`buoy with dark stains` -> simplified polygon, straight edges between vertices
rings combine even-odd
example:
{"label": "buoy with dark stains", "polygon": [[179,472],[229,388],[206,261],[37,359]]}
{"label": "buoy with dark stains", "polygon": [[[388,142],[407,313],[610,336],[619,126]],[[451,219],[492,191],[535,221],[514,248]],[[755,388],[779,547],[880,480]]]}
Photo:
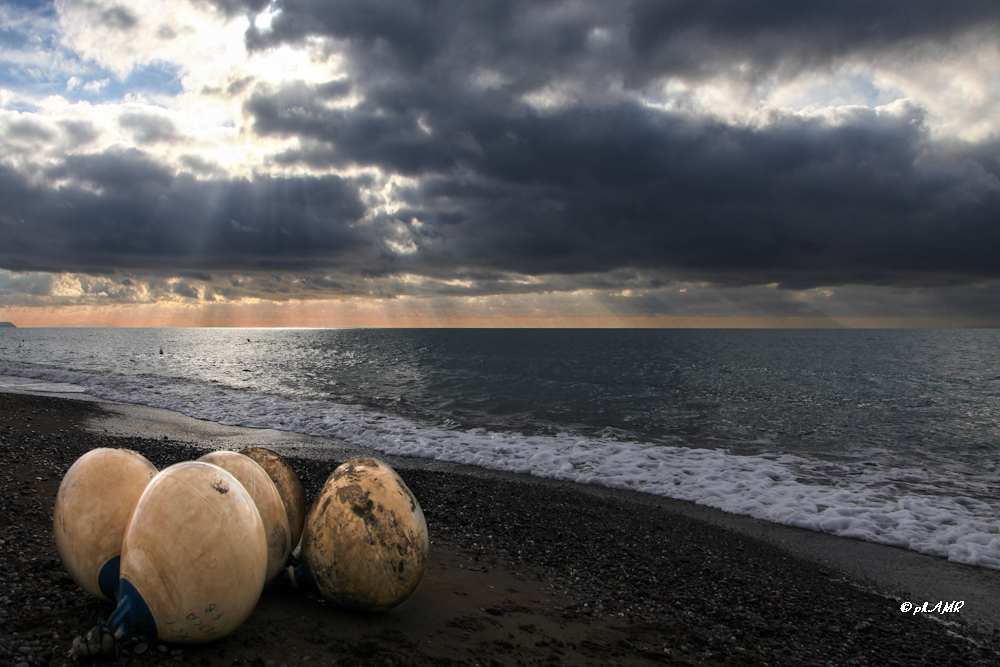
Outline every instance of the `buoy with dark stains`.
{"label": "buoy with dark stains", "polygon": [[320,595],[338,606],[356,611],[379,612],[398,606],[414,592],[423,575],[429,554],[429,541],[425,518],[415,497],[397,473],[389,465],[364,456],[344,463],[331,474],[306,517],[301,548],[301,560]]}
{"label": "buoy with dark stains", "polygon": [[134,509],[147,486],[157,473],[156,467],[140,454],[126,449],[97,448],[88,452],[75,461],[63,477],[56,497],[53,516],[53,528],[56,545],[67,573],[87,593],[104,600],[114,600],[119,577],[119,563],[123,537]]}
{"label": "buoy with dark stains", "polygon": [[136,633],[176,643],[203,643],[224,637],[240,626],[251,613],[262,591],[267,570],[267,545],[261,516],[248,492],[232,474],[213,464],[191,460],[168,467],[156,476],[138,501],[122,543],[120,583],[117,592],[118,605],[108,621],[108,630],[120,643]]}
{"label": "buoy with dark stains", "polygon": [[231,473],[242,485],[252,498],[261,516],[267,541],[268,557],[266,580],[269,581],[285,568],[288,557],[292,547],[292,540],[284,504],[274,483],[264,468],[247,456],[230,451],[214,451],[203,456],[197,460],[216,465]]}
{"label": "buoy with dark stains", "polygon": [[248,457],[260,465],[275,484],[285,509],[291,536],[292,550],[298,545],[302,532],[306,513],[304,489],[294,469],[286,459],[277,453],[267,448],[255,447],[244,449],[238,453]]}

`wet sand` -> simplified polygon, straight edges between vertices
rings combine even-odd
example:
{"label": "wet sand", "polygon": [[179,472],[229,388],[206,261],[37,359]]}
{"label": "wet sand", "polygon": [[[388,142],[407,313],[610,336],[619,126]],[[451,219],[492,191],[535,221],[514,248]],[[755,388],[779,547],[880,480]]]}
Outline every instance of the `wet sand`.
{"label": "wet sand", "polygon": [[[384,614],[366,615],[337,610],[313,595],[297,592],[281,579],[268,585],[251,618],[233,635],[205,646],[171,646],[147,637],[128,645],[122,659],[130,664],[281,665],[503,665],[756,664],[999,664],[996,608],[976,601],[972,593],[997,603],[999,572],[957,565],[905,551],[776,526],[674,501],[417,460],[378,456],[398,469],[423,506],[431,533],[431,562],[417,592],[401,606]],[[341,443],[280,432],[224,427],[144,407],[3,392],[0,396],[0,454],[5,463],[0,528],[0,666],[62,664],[71,638],[111,612],[111,605],[88,598],[63,574],[51,535],[51,508],[61,475],[77,456],[96,446],[120,446],[140,451],[159,467],[196,457],[206,449],[267,446],[289,456],[311,498],[337,463],[367,452]],[[940,616],[952,625],[899,611],[900,601],[871,591],[892,591],[913,602],[966,599],[961,613]]]}

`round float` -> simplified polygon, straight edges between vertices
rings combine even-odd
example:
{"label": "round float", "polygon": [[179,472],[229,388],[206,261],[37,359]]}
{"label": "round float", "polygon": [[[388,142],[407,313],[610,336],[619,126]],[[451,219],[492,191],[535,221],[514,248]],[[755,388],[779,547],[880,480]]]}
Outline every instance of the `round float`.
{"label": "round float", "polygon": [[304,491],[300,481],[293,468],[284,457],[273,451],[265,448],[254,447],[245,449],[239,453],[252,459],[264,469],[273,481],[284,504],[291,536],[292,550],[298,544],[302,533],[306,512]]}
{"label": "round float", "polygon": [[231,451],[217,451],[206,454],[197,460],[216,465],[231,473],[242,485],[253,499],[263,522],[268,548],[268,560],[266,580],[270,581],[285,567],[292,545],[291,536],[284,504],[274,483],[265,470],[251,458]]}
{"label": "round float", "polygon": [[118,606],[107,624],[118,639],[123,640],[137,633],[177,643],[201,643],[221,638],[239,627],[252,611],[264,586],[267,567],[267,547],[263,523],[251,496],[234,476],[216,465],[191,460],[168,467],[151,482],[139,500],[125,534],[122,548]]}
{"label": "round float", "polygon": [[56,497],[53,516],[53,527],[55,542],[66,571],[77,584],[89,594],[104,600],[114,600],[119,574],[119,559],[124,535],[132,513],[143,492],[157,472],[156,467],[140,454],[126,449],[97,448],[88,452],[75,461],[63,477]]}
{"label": "round float", "polygon": [[360,611],[377,612],[392,608],[403,602],[416,588],[425,570],[429,549],[428,533],[423,513],[414,495],[390,466],[371,458],[363,457],[345,462],[331,474],[307,515],[301,549],[302,560],[321,595],[341,607]]}

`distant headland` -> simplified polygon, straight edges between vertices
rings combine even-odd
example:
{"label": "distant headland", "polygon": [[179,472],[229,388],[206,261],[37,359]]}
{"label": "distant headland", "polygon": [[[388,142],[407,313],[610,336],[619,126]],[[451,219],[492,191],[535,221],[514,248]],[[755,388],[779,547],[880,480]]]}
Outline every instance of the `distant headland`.
{"label": "distant headland", "polygon": [[16,328],[16,327],[13,323],[9,322],[0,322],[0,328]]}

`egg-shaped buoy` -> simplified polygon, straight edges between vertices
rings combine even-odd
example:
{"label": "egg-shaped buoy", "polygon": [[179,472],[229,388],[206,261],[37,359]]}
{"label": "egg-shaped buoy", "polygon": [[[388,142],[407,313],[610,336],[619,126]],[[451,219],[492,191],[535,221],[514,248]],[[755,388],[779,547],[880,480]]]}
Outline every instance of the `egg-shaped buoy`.
{"label": "egg-shaped buoy", "polygon": [[236,630],[251,613],[263,589],[267,567],[267,545],[261,516],[248,492],[233,475],[217,466],[197,460],[171,465],[156,476],[140,498],[124,536],[117,607],[109,619],[108,627],[120,641],[139,633],[169,642],[200,643],[218,639]]}
{"label": "egg-shaped buoy", "polygon": [[386,464],[371,458],[360,457],[342,464],[331,474],[307,515],[301,548],[301,557],[315,586],[322,596],[343,608],[373,612],[383,611],[399,605],[415,590],[424,572],[429,552],[429,541],[425,519],[416,498],[395,471]]}
{"label": "egg-shaped buoy", "polygon": [[251,496],[261,516],[268,546],[268,562],[266,578],[268,582],[284,569],[292,547],[291,536],[284,504],[273,481],[264,469],[249,457],[230,451],[214,451],[203,456],[197,460],[216,465],[231,473],[243,486]]}
{"label": "egg-shaped buoy", "polygon": [[302,485],[292,466],[284,457],[269,449],[258,447],[244,449],[239,452],[253,460],[261,466],[271,478],[277,488],[285,508],[291,535],[292,550],[298,545],[302,532],[306,513],[305,496]]}
{"label": "egg-shaped buoy", "polygon": [[74,462],[63,477],[55,501],[53,516],[53,528],[56,545],[67,573],[86,592],[100,599],[113,600],[119,576],[119,559],[124,535],[132,513],[143,492],[157,472],[156,467],[140,454],[126,449],[97,448],[88,452]]}

